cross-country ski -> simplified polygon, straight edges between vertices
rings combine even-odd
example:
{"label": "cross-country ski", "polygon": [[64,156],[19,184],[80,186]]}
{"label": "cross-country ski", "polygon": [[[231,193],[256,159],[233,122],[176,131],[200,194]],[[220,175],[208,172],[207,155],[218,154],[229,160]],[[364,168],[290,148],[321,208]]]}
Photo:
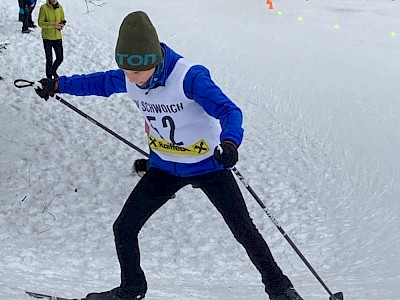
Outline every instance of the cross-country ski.
{"label": "cross-country ski", "polygon": [[55,296],[38,293],[26,291],[27,294],[33,298],[39,299],[56,300],[83,300],[85,299],[77,298],[66,298]]}

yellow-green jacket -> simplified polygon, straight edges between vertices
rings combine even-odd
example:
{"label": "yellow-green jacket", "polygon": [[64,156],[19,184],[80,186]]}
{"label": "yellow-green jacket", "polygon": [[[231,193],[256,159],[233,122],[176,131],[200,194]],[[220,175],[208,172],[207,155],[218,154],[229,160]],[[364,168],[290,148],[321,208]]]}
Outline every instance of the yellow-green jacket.
{"label": "yellow-green jacket", "polygon": [[61,30],[55,29],[55,24],[65,19],[64,11],[62,5],[58,3],[58,7],[54,8],[52,4],[47,0],[45,4],[43,4],[40,8],[38,19],[38,24],[42,29],[41,35],[43,39],[53,40],[57,40],[62,38]]}

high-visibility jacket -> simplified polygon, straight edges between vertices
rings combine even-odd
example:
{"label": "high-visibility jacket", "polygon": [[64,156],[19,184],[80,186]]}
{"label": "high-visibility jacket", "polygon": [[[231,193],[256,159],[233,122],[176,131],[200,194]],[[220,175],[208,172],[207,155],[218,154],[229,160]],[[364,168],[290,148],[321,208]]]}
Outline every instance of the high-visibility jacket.
{"label": "high-visibility jacket", "polygon": [[65,19],[64,11],[62,5],[57,2],[57,6],[54,6],[48,1],[40,7],[38,19],[38,24],[42,29],[41,35],[43,39],[54,40],[62,39],[62,31],[55,28],[55,24],[60,22]]}

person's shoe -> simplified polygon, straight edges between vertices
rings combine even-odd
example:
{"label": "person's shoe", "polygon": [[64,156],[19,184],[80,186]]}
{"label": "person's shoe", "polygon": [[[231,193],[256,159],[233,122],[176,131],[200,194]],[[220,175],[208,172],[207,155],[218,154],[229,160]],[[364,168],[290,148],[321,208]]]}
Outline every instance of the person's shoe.
{"label": "person's shoe", "polygon": [[36,28],[37,26],[37,25],[33,23],[28,26],[30,28]]}
{"label": "person's shoe", "polygon": [[281,294],[279,295],[272,295],[270,296],[270,300],[303,300],[303,299],[297,292],[293,287],[289,287],[288,289]]}
{"label": "person's shoe", "polygon": [[85,300],[137,300],[144,299],[145,297],[145,293],[134,294],[131,292],[120,287],[118,287],[109,291],[97,293],[91,293],[87,295],[84,299]]}
{"label": "person's shoe", "polygon": [[30,30],[29,28],[21,31],[23,32],[21,33],[25,34],[29,33],[33,30]]}

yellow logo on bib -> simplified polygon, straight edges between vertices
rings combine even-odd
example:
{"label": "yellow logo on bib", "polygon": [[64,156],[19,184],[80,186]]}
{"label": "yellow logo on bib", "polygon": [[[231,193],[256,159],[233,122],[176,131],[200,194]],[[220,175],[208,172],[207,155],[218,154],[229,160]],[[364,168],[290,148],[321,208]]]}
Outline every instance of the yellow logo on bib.
{"label": "yellow logo on bib", "polygon": [[153,150],[172,154],[183,155],[203,155],[211,150],[210,148],[203,138],[190,146],[185,147],[178,145],[166,140],[157,138],[152,135],[149,135],[148,140],[149,147]]}

